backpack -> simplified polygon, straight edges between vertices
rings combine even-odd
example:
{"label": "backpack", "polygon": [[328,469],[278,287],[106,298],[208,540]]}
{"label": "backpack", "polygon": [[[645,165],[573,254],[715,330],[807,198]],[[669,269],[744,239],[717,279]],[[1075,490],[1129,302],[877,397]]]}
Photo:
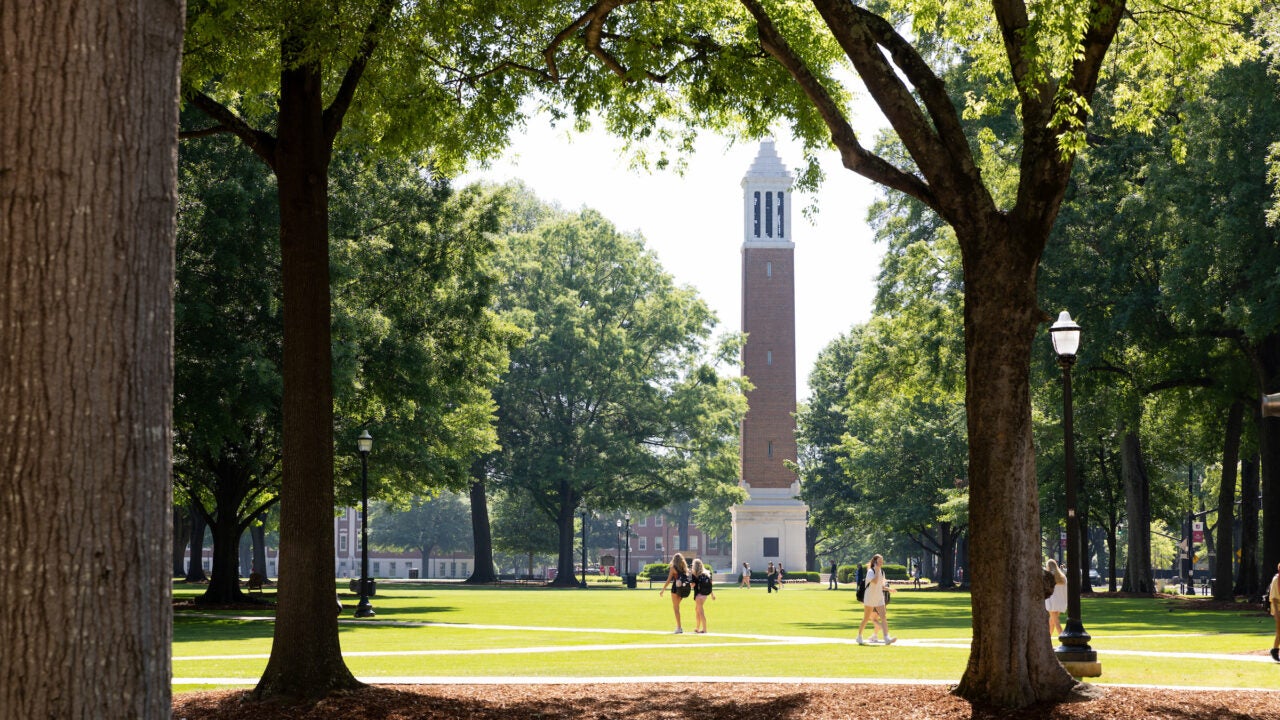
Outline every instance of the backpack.
{"label": "backpack", "polygon": [[704,596],[709,595],[713,592],[713,584],[711,574],[704,573],[696,578],[696,595]]}
{"label": "backpack", "polygon": [[859,566],[857,572],[857,582],[856,597],[857,601],[862,602],[865,596],[866,585],[865,576],[861,566]]}
{"label": "backpack", "polygon": [[691,591],[690,579],[687,573],[677,573],[676,577],[673,583],[673,592],[680,597],[684,598],[689,596]]}
{"label": "backpack", "polygon": [[1043,572],[1043,577],[1042,579],[1044,598],[1047,599],[1053,595],[1056,583],[1056,579],[1053,573],[1046,568]]}

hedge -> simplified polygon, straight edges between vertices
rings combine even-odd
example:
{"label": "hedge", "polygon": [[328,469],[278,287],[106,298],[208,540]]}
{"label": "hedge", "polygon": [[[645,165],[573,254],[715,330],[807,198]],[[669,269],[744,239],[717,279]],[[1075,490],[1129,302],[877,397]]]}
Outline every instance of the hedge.
{"label": "hedge", "polygon": [[[907,567],[903,565],[895,564],[884,564],[882,568],[887,579],[892,580],[906,580],[910,579]],[[844,565],[837,568],[837,580],[841,583],[854,583],[856,580],[856,575],[857,565]],[[863,567],[865,572],[867,567],[864,563]]]}

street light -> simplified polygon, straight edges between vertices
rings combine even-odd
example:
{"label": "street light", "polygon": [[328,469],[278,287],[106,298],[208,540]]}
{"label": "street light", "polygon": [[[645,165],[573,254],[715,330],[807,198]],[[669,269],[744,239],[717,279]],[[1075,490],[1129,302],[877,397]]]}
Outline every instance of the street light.
{"label": "street light", "polygon": [[1065,309],[1050,329],[1052,344],[1063,372],[1064,414],[1063,418],[1067,524],[1068,606],[1067,611],[1068,619],[1059,638],[1060,645],[1056,650],[1058,659],[1076,677],[1100,675],[1096,654],[1089,645],[1091,638],[1082,625],[1080,606],[1080,573],[1081,551],[1078,538],[1080,533],[1077,511],[1077,483],[1074,464],[1073,418],[1070,370],[1075,361],[1081,335],[1080,326],[1073,321]]}
{"label": "street light", "polygon": [[[630,546],[629,537],[629,531],[631,520],[631,514],[628,510],[624,515],[625,522],[624,569],[624,585],[628,582],[627,576],[630,576],[629,553]],[[630,588],[632,585],[628,585]]]}
{"label": "street light", "polygon": [[361,457],[362,475],[361,556],[362,560],[359,601],[353,617],[360,618],[373,617],[375,613],[369,601],[371,580],[368,574],[368,546],[367,535],[368,513],[367,470],[367,458],[372,449],[373,439],[366,428],[357,439],[357,448]]}
{"label": "street light", "polygon": [[[622,521],[620,518],[615,521],[616,530],[615,537],[615,541],[618,541],[618,553],[616,554],[621,554],[621,549],[620,544]],[[615,557],[614,565],[617,565],[617,559],[621,559]]]}

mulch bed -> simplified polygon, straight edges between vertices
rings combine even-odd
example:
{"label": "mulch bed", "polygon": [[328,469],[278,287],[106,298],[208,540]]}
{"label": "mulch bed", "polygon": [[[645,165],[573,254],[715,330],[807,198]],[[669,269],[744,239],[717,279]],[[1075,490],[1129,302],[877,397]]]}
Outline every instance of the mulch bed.
{"label": "mulch bed", "polygon": [[1280,692],[1233,690],[1174,690],[1083,686],[1080,696],[1061,703],[1036,705],[1015,711],[977,707],[951,694],[945,685],[851,685],[780,683],[670,683],[662,684],[544,685],[451,685],[371,686],[305,706],[285,707],[248,702],[245,691],[212,691],[174,696],[173,720],[318,720],[324,718],[351,720],[525,720],[535,718],[571,718],[575,720],[630,720],[690,718],[697,720],[768,720],[820,718],[855,718],[859,720],[1078,720],[1106,718],[1177,720],[1280,720]]}

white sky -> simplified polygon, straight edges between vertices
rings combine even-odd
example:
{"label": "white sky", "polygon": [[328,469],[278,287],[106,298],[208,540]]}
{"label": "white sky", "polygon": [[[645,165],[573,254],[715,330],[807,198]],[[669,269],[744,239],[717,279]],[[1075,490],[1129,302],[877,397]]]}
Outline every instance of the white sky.
{"label": "white sky", "polygon": [[[573,135],[566,127],[552,128],[546,120],[534,117],[524,132],[514,135],[506,156],[486,169],[468,173],[459,183],[480,179],[501,182],[520,178],[543,200],[556,202],[569,211],[588,207],[599,211],[622,231],[638,231],[679,285],[692,285],[718,315],[718,332],[741,330],[742,178],[759,150],[758,142],[731,143],[724,137],[707,134],[700,140],[683,176],[671,171],[630,170],[621,148],[623,143],[601,131]],[[874,185],[840,166],[835,151],[822,159],[826,178],[816,198],[817,213],[807,219],[802,211],[816,200],[813,194],[794,195],[792,239],[795,243],[797,388],[800,399],[808,396],[807,380],[818,352],[851,325],[869,320],[882,248],[875,245],[865,220],[867,207],[877,194]],[[781,133],[776,139],[778,155],[793,174],[803,160],[798,143]],[[863,134],[863,144],[872,145],[873,135]]]}

